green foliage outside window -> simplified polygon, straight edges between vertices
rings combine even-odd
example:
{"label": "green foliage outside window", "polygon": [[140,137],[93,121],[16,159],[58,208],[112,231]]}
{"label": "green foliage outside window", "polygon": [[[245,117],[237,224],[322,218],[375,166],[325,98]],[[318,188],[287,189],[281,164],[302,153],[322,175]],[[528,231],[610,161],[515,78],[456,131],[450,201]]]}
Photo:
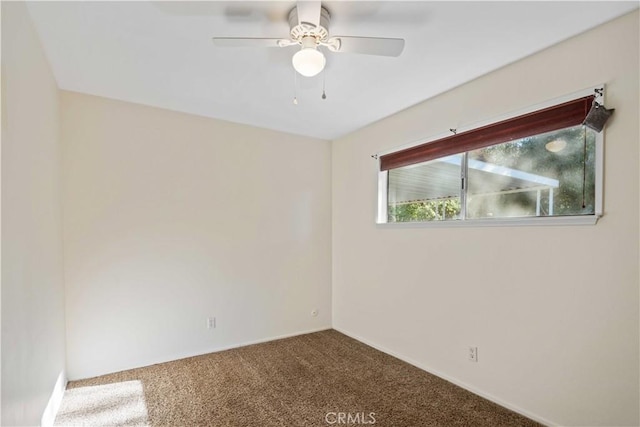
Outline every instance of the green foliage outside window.
{"label": "green foliage outside window", "polygon": [[422,201],[395,205],[389,207],[389,222],[395,222],[428,221],[454,219],[459,217],[461,209],[460,200],[456,198],[454,199],[447,199],[432,201]]}

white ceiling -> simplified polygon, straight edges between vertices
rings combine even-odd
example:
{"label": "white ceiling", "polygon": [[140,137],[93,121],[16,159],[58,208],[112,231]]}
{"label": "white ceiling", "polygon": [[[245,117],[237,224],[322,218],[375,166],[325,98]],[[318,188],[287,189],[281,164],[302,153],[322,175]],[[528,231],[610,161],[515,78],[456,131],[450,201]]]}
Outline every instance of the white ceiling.
{"label": "white ceiling", "polygon": [[405,38],[406,42],[404,53],[397,58],[327,53],[326,100],[321,99],[323,76],[297,78],[299,105],[293,105],[294,75],[290,60],[296,48],[216,48],[211,41],[212,36],[284,37],[288,35],[287,13],[295,5],[295,1],[216,2],[32,2],[28,6],[60,88],[324,139],[334,139],[623,14],[638,7],[638,2],[468,2],[328,1],[322,3],[332,14],[329,35],[344,35]]}

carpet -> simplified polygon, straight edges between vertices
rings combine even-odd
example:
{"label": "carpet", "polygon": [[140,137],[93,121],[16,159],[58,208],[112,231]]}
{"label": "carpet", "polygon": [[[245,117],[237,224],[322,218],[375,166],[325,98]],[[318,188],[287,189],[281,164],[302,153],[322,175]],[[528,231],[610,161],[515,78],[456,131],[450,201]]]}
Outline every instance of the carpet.
{"label": "carpet", "polygon": [[535,426],[539,424],[437,377],[333,330],[319,332],[160,364],[68,383],[55,426],[251,426],[270,427],[366,425],[398,427],[425,426]]}

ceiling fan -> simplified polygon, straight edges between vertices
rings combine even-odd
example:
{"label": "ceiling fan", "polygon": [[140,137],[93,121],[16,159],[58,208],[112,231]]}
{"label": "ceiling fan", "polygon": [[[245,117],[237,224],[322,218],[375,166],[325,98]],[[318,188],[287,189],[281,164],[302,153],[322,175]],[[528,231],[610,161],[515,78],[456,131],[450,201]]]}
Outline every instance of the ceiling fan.
{"label": "ceiling fan", "polygon": [[325,46],[329,51],[337,53],[350,53],[397,57],[402,53],[404,46],[404,39],[398,38],[386,38],[339,36],[329,37],[328,31],[331,17],[329,11],[321,5],[321,1],[298,1],[296,6],[289,12],[288,19],[290,27],[289,38],[279,38],[213,37],[214,45],[221,47],[286,47],[298,45],[302,48],[292,56],[292,63],[295,70],[302,75],[308,77],[315,76],[323,70],[327,60],[321,50],[317,50],[319,46]]}

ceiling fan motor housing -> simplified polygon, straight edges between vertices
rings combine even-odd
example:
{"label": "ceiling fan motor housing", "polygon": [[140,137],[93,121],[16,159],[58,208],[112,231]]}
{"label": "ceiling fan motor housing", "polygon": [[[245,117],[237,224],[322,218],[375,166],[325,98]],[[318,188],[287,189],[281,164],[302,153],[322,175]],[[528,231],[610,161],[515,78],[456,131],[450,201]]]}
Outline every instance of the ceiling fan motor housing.
{"label": "ceiling fan motor housing", "polygon": [[299,24],[298,21],[298,11],[296,7],[294,7],[289,14],[288,22],[289,20],[291,38],[301,44],[303,37],[313,36],[319,44],[320,41],[326,41],[328,38],[328,31],[330,20],[330,15],[327,9],[321,6],[321,13],[318,27],[311,23],[303,22]]}

